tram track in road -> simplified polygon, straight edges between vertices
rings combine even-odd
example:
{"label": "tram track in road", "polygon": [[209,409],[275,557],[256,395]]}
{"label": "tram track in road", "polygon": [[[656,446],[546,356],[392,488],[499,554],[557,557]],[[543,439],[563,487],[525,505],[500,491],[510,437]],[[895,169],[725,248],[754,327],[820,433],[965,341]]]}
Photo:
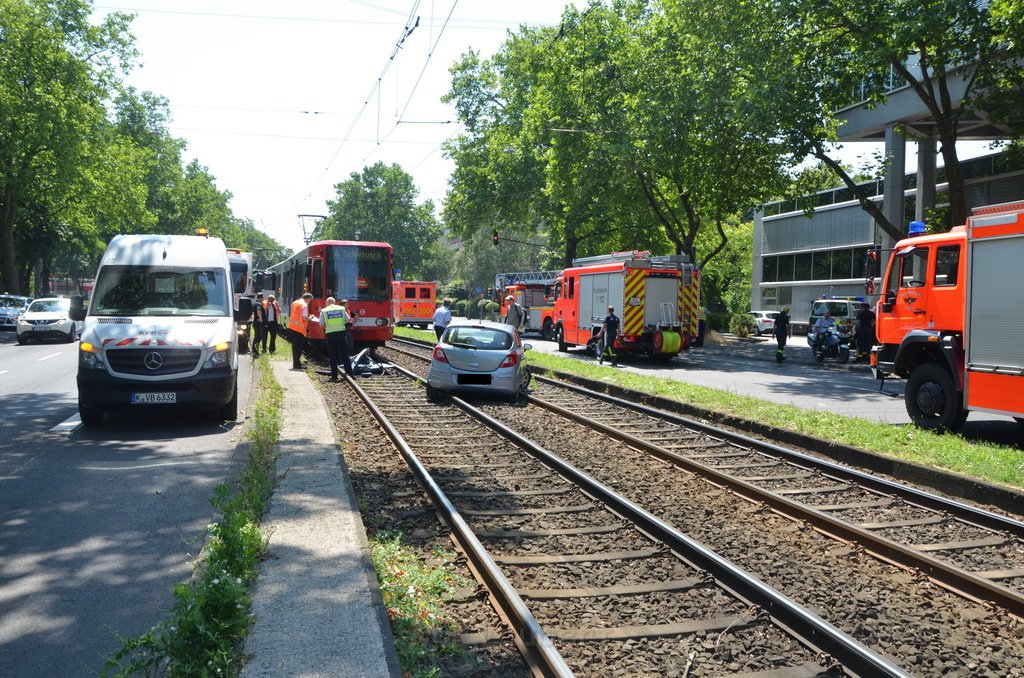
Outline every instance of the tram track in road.
{"label": "tram track in road", "polygon": [[[531,392],[517,408],[481,403],[483,410],[548,447],[666,521],[694,537],[887,656],[897,656],[914,675],[946,675],[972,667],[965,675],[1024,675],[1024,626],[1006,607],[972,602],[987,596],[947,592],[954,586],[937,587],[930,573],[916,566],[898,565],[871,553],[850,539],[829,536],[812,522],[787,517],[772,505],[742,496],[726,483],[717,483],[663,460],[610,432],[597,432],[572,419],[542,409],[536,402],[550,386],[535,377]],[[768,476],[772,482],[790,482],[774,476],[800,475],[806,471],[786,467],[718,434],[716,444],[706,454],[736,455],[718,459],[732,473],[747,479]],[[927,543],[965,542],[973,538],[959,531],[957,520],[942,512],[942,522],[935,522],[935,508],[926,506],[929,516],[879,519],[851,518],[858,511],[879,510],[876,506],[845,509],[852,525],[920,520],[940,536],[927,537]],[[424,376],[430,349],[413,347],[401,354],[390,345],[382,352]],[[1017,543],[1011,529],[991,532],[990,517],[979,518],[980,527],[1008,542]],[[868,503],[864,501],[837,501],[843,491],[824,492],[832,501],[816,499],[812,505],[848,503]],[[600,402],[588,393],[583,403],[569,403],[565,410],[581,410]],[[911,501],[897,498],[880,508],[910,510]],[[620,415],[610,417],[615,424],[636,421],[635,415]],[[823,487],[828,474],[811,474],[815,487]],[[632,437],[642,437],[644,426],[629,426]],[[979,562],[971,572],[999,569]],[[667,436],[670,445],[683,439],[675,431]],[[909,526],[889,527],[905,537]],[[844,484],[846,480],[827,480],[830,488]],[[978,530],[978,525],[966,524],[965,530]],[[997,580],[982,578],[989,587]],[[954,550],[980,553],[976,548]],[[872,501],[879,501],[872,486]],[[878,479],[884,487],[890,480]],[[663,420],[656,428],[664,430]]]}
{"label": "tram track in road", "polygon": [[436,408],[427,403],[423,389],[414,384],[412,375],[391,367],[383,376],[359,381],[357,387],[432,499],[479,578],[486,583],[505,622],[520,635],[519,646],[537,673],[544,675],[607,675],[621,666],[599,666],[605,657],[618,657],[628,648],[630,671],[655,675],[679,671],[699,655],[703,675],[772,670],[772,676],[812,676],[828,669],[854,675],[906,675],[901,669],[618,495],[456,398],[442,413],[461,433],[439,441],[436,435]]}

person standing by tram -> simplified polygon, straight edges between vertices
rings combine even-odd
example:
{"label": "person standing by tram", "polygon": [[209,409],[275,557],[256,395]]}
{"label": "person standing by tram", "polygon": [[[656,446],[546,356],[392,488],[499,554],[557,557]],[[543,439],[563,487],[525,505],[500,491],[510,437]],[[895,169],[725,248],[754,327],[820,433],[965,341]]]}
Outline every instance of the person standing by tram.
{"label": "person standing by tram", "polygon": [[257,293],[253,308],[252,335],[252,348],[251,350],[253,358],[257,358],[262,350],[265,354],[266,336],[267,327],[266,322],[266,308],[262,293]]}
{"label": "person standing by tram", "polygon": [[312,293],[306,292],[301,297],[292,302],[290,312],[288,327],[292,347],[293,369],[302,369],[301,358],[307,340],[309,316],[309,304],[313,297]]}
{"label": "person standing by tram", "polygon": [[327,353],[331,369],[331,380],[335,382],[338,378],[338,368],[340,363],[347,375],[354,377],[350,361],[348,342],[349,327],[351,326],[352,319],[345,305],[338,305],[333,297],[326,298],[327,305],[320,311],[319,322],[325,331]]}
{"label": "person standing by tram", "polygon": [[266,331],[263,337],[263,342],[261,348],[265,353],[267,349],[267,339],[269,334],[269,352],[272,354],[276,353],[276,342],[281,314],[280,306],[273,294],[269,294],[266,303]]}

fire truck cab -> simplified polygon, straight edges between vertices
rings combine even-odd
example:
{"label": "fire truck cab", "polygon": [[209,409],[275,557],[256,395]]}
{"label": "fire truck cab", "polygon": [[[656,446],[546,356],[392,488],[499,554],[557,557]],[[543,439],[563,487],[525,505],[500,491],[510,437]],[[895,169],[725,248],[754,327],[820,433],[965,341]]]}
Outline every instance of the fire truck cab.
{"label": "fire truck cab", "polygon": [[646,252],[621,252],[573,260],[573,266],[562,273],[555,284],[554,329],[560,352],[572,346],[586,345],[601,327],[610,305],[620,318],[620,332],[612,347],[618,355],[641,354],[657,360],[669,360],[694,342],[698,334],[699,272],[685,255],[652,257]]}
{"label": "fire truck cab", "polygon": [[526,312],[526,324],[523,332],[539,333],[543,339],[550,340],[554,338],[554,286],[562,271],[501,272],[495,276],[495,291],[500,294],[501,318],[508,312],[507,296],[511,296]]}
{"label": "fire truck cab", "polygon": [[971,409],[1009,416],[1024,424],[1024,286],[1024,201],[975,209],[967,224],[942,234],[924,235],[921,222],[912,222],[910,237],[897,242],[888,264],[876,312],[876,343],[871,356],[872,369],[877,379],[906,378],[905,403],[910,420],[922,428],[958,431]]}

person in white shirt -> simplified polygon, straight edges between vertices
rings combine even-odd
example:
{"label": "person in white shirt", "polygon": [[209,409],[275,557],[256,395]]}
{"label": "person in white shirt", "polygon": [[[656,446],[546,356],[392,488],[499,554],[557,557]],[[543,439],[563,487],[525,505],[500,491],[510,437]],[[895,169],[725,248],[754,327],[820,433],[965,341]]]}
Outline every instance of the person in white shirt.
{"label": "person in white shirt", "polygon": [[450,310],[451,300],[445,297],[442,304],[435,311],[433,318],[433,322],[434,330],[437,338],[439,340],[444,330],[452,321],[452,315]]}

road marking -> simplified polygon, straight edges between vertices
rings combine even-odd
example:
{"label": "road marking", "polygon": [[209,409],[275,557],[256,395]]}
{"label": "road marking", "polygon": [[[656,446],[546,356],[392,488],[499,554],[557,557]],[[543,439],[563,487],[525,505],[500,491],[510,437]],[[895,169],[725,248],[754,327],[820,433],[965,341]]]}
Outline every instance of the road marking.
{"label": "road marking", "polygon": [[192,465],[200,462],[192,461],[182,461],[180,462],[169,462],[139,465],[111,467],[77,467],[80,469],[85,470],[108,471],[117,471],[134,470],[161,467],[169,466]]}
{"label": "road marking", "polygon": [[78,413],[50,429],[50,432],[65,433],[63,432],[71,433],[81,426],[82,422]]}
{"label": "road marking", "polygon": [[62,353],[58,352],[43,357],[36,360],[39,361],[44,361],[54,357],[60,356],[61,354]]}

